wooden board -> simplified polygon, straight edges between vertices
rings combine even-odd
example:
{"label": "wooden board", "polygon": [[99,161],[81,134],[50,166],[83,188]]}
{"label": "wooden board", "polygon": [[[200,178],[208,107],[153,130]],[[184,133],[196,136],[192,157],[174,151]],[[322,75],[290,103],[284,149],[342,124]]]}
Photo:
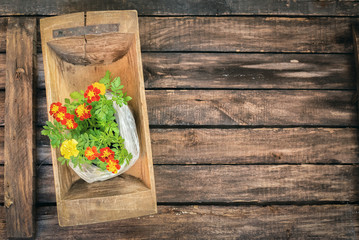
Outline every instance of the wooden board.
{"label": "wooden board", "polygon": [[[343,163],[358,163],[358,157],[359,149],[357,129],[339,128],[256,128],[252,129],[151,129],[152,146],[154,159],[155,164],[280,164],[288,163],[293,164],[316,163],[338,164]],[[40,154],[41,158],[42,162],[46,161],[47,157]],[[39,148],[42,153],[45,148]]]}
{"label": "wooden board", "polygon": [[149,89],[147,96],[150,124],[155,125],[185,126],[191,125],[251,126],[295,125],[308,126],[312,125],[333,126],[357,126],[357,115],[355,107],[351,102],[353,92],[347,91],[279,91],[275,90],[271,91],[238,91],[234,90],[212,91],[198,91],[186,90],[180,91],[164,90],[150,91]]}
{"label": "wooden board", "polygon": [[[348,53],[352,52],[352,47],[351,24],[357,22],[358,18],[290,18],[268,17],[169,17],[156,18],[149,17],[140,18],[141,49],[144,51],[203,51],[226,52],[296,52],[311,53],[315,52],[322,53]],[[282,42],[280,39],[286,39]]]}
{"label": "wooden board", "polygon": [[356,100],[359,107],[359,25],[354,25],[353,28],[353,37],[354,55],[355,62],[356,76],[356,84],[357,86],[356,97],[355,101]]}
{"label": "wooden board", "polygon": [[258,89],[355,89],[352,55],[342,54],[255,54],[237,53],[233,54],[213,53],[143,53],[143,61],[145,82],[147,88],[211,88],[221,89],[225,88]]}
{"label": "wooden board", "polygon": [[[147,52],[142,54],[145,85],[146,89],[187,88],[228,89],[232,88],[241,89],[356,89],[354,79],[355,72],[352,55],[346,54],[258,54],[235,53],[233,54],[213,53],[155,53]],[[42,54],[39,52],[36,84],[37,88],[44,89],[45,87]],[[5,72],[0,70],[0,89],[5,88]],[[0,54],[0,69],[5,69],[5,54]]]}
{"label": "wooden board", "polygon": [[4,203],[6,211],[7,233],[7,238],[28,238],[33,237],[35,230],[34,220],[35,190],[35,158],[33,152],[35,145],[33,90],[34,69],[36,65],[34,57],[36,54],[36,49],[34,44],[36,41],[36,19],[32,18],[10,18],[8,23],[7,34],[6,81],[5,121],[6,125],[4,137],[4,158],[5,166],[4,183],[5,187],[4,192]]}
{"label": "wooden board", "polygon": [[[0,52],[5,52],[6,50],[6,34],[8,19],[6,18],[1,18],[0,16]],[[5,68],[0,68],[3,69]]]}
{"label": "wooden board", "polygon": [[[323,239],[354,239],[359,234],[357,214],[359,210],[357,205],[312,205],[306,206],[284,205],[254,206],[201,206],[196,205],[180,206],[158,206],[158,214],[137,218],[112,222],[105,224],[95,224],[90,227],[80,226],[63,228],[59,226],[56,220],[56,207],[52,206],[40,207],[37,211],[37,225],[38,239],[65,239],[74,238],[89,239],[112,238],[116,236],[126,239],[144,239],[177,238],[179,234],[185,239],[193,239],[199,236],[212,239],[232,238],[234,236],[243,236],[243,239],[286,239],[290,238],[299,239],[303,238],[308,239],[316,238]],[[0,207],[0,239],[6,239],[4,212]]]}
{"label": "wooden board", "polygon": [[65,1],[37,0],[36,4],[21,0],[12,1],[10,0],[3,0],[0,6],[0,15],[58,15],[82,11],[119,10],[129,10],[136,9],[140,15],[300,15],[323,16],[358,16],[359,8],[357,1],[341,1],[323,0],[319,1],[311,0],[307,1],[303,0],[290,1],[274,0],[250,1],[243,0],[231,1],[223,1],[219,2],[214,0],[188,0],[184,2],[180,2],[173,0],[160,0],[152,1],[136,0],[122,1],[118,0],[101,2],[94,0],[88,0],[85,4],[81,2],[77,2],[77,4],[70,4]]}
{"label": "wooden board", "polygon": [[[139,19],[140,29],[141,47],[141,51],[178,51],[223,52],[283,52],[292,53],[296,52],[307,53],[353,53],[351,26],[354,23],[358,22],[358,18],[329,18],[325,17],[307,18],[263,17],[143,17]],[[0,27],[0,42],[4,41],[6,33]],[[286,39],[286,42],[278,41],[278,39]],[[40,52],[40,40],[38,43],[38,49]],[[0,52],[6,50],[0,47]]]}
{"label": "wooden board", "polygon": [[357,217],[358,207],[351,205],[294,206],[203,206],[192,205],[188,206],[159,206],[159,213],[156,215],[114,222],[105,225],[101,224],[92,225],[90,229],[83,227],[61,228],[53,220],[57,210],[53,207],[43,207],[38,210],[38,217],[39,238],[54,238],[53,233],[56,232],[56,238],[63,239],[74,237],[90,239],[103,238],[112,238],[116,236],[126,239],[176,239],[180,235],[182,239],[195,239],[200,237],[204,239],[220,239],[238,237],[242,239],[313,239],[318,238],[328,239],[328,235],[331,239],[355,239],[358,233],[358,221]]}
{"label": "wooden board", "polygon": [[[358,195],[359,167],[350,165],[320,165],[305,164],[301,165],[155,165],[156,187],[158,203],[185,203],[194,202],[217,203],[239,203],[243,204],[252,203],[294,203],[309,204],[321,202],[325,203],[332,202],[356,202]],[[41,165],[38,169],[38,184],[37,201],[43,203],[56,202],[52,166],[48,165]],[[2,199],[2,192],[0,192],[0,199]]]}
{"label": "wooden board", "polygon": [[[359,146],[358,141],[358,131],[354,128],[261,128],[247,129],[151,129],[151,140],[154,162],[156,164],[289,164],[302,164],[306,163],[327,164],[345,164],[358,163]],[[52,164],[49,142],[48,138],[40,134],[41,129],[37,128],[37,165]],[[0,165],[4,162],[3,154],[4,132],[4,128],[0,126]]]}
{"label": "wooden board", "polygon": [[[214,90],[210,91],[206,90],[146,90],[146,98],[148,103],[148,114],[150,124],[154,126],[191,126],[195,125],[218,126],[316,126],[357,126],[358,124],[356,120],[357,116],[356,107],[351,101],[355,91],[314,91],[310,90],[306,91],[278,90],[265,91],[257,90]],[[44,92],[38,92],[38,103],[36,112],[38,125],[43,125],[47,118],[47,113],[45,107],[45,103]],[[3,95],[0,91],[0,124],[3,125],[3,108],[1,102]]]}

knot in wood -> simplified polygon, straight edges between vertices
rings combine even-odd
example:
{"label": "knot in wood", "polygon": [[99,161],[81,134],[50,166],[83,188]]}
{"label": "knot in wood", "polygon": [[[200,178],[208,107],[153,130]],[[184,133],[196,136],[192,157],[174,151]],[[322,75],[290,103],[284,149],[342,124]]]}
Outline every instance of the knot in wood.
{"label": "knot in wood", "polygon": [[22,68],[17,68],[15,74],[16,72],[15,77],[15,79],[18,80],[22,79],[21,78],[21,74],[24,74],[25,72],[26,71]]}
{"label": "knot in wood", "polygon": [[6,208],[10,208],[11,205],[13,205],[13,202],[11,198],[10,197],[8,192],[5,192],[4,200],[4,204]]}

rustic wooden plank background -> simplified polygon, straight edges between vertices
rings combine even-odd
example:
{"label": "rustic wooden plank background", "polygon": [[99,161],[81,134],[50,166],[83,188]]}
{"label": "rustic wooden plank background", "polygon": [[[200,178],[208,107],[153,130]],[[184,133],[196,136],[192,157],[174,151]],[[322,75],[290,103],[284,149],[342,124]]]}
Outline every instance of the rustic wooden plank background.
{"label": "rustic wooden plank background", "polygon": [[7,228],[7,237],[29,238],[34,236],[35,228],[35,217],[34,217],[36,196],[35,198],[35,158],[34,153],[35,143],[34,132],[35,134],[34,119],[34,72],[36,62],[34,56],[36,52],[36,19],[32,18],[10,18],[8,22],[7,36],[6,40],[7,44],[6,52],[11,53],[6,55],[6,92],[5,110],[7,114],[5,115],[6,129],[5,127],[4,150],[5,169],[4,178],[4,202],[6,214]]}
{"label": "rustic wooden plank background", "polygon": [[[159,209],[159,214],[145,217],[88,226],[60,228],[57,221],[49,141],[39,134],[46,118],[44,79],[40,41],[37,41],[38,50],[36,122],[37,156],[37,239],[151,238],[218,239],[356,239],[359,232],[358,114],[353,97],[356,91],[354,52],[351,26],[359,21],[359,1],[303,0],[248,1],[242,0],[224,1],[145,1],[141,0],[123,1],[60,1],[38,0],[34,2],[19,0],[0,3],[0,109],[0,185],[4,180],[4,123],[6,38],[7,16],[32,16],[37,18],[79,11],[127,9],[137,9],[140,16],[140,28],[142,53]],[[5,211],[0,209],[0,238],[6,238]],[[0,199],[3,206],[3,188],[0,189]]]}

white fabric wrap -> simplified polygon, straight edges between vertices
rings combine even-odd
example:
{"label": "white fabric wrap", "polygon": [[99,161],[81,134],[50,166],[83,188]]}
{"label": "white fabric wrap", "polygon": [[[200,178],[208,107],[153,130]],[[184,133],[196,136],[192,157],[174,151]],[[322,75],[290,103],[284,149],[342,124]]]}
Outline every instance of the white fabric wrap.
{"label": "white fabric wrap", "polygon": [[[88,164],[81,164],[81,170],[79,166],[75,167],[74,168],[74,164],[70,161],[69,166],[84,180],[88,183],[107,180],[123,173],[133,166],[139,157],[140,153],[139,141],[136,128],[136,124],[134,118],[130,109],[126,104],[121,107],[115,102],[113,102],[113,106],[115,110],[115,116],[118,126],[121,137],[124,139],[124,145],[128,152],[132,154],[132,158],[127,166],[126,161],[122,164],[120,170],[115,174],[106,170],[102,171],[101,169],[94,165]],[[107,99],[112,99],[112,93],[106,93],[105,95]]]}

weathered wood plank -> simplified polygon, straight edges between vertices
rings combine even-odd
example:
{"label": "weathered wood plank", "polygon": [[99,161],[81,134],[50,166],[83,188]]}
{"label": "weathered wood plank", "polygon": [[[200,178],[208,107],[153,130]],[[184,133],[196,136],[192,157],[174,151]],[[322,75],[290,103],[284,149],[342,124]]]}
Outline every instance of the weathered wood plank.
{"label": "weathered wood plank", "polygon": [[351,55],[305,54],[247,54],[243,53],[239,54],[205,53],[142,53],[145,82],[147,88],[219,88],[268,89],[272,88],[303,89],[355,89],[353,60]]}
{"label": "weathered wood plank", "polygon": [[186,202],[196,201],[201,202],[211,201],[216,202],[257,202],[292,201],[356,201],[357,197],[357,192],[359,168],[352,166],[319,166],[315,165],[289,166],[284,165],[272,166],[259,165],[235,166],[178,166],[176,167],[163,165],[155,167],[158,200],[162,202],[169,202],[173,201]]}
{"label": "weathered wood plank", "polygon": [[[352,55],[346,54],[247,54],[243,53],[239,54],[205,53],[152,53],[144,52],[142,55],[145,83],[146,88],[214,88],[219,89],[223,88],[260,89],[355,89],[355,84],[354,77],[355,73]],[[38,53],[38,64],[36,84],[38,88],[45,89],[42,54]],[[5,72],[0,70],[0,89],[5,88]],[[0,69],[5,69],[5,54],[0,54]]]}
{"label": "weathered wood plank", "polygon": [[[156,164],[273,164],[300,163],[341,164],[358,163],[359,146],[358,141],[358,129],[350,128],[260,128],[258,129],[151,129],[151,141],[153,158]],[[48,138],[40,134],[40,128],[37,129],[37,164],[52,164],[49,142]],[[0,164],[3,164],[4,129],[0,127]]]}
{"label": "weathered wood plank", "polygon": [[[90,226],[80,226],[63,228],[58,225],[56,207],[41,207],[37,209],[37,237],[43,239],[62,239],[77,238],[86,239],[105,238],[111,239],[119,236],[126,239],[144,239],[177,238],[180,233],[182,239],[193,239],[200,235],[205,238],[216,239],[230,238],[234,236],[240,236],[240,239],[285,239],[289,238],[300,239],[309,239],[313,238],[326,239],[355,239],[358,234],[358,205],[287,206],[273,205],[263,207],[259,206],[206,206],[191,205],[187,206],[158,206],[158,214],[149,216],[100,224],[95,224]],[[4,209],[0,207],[0,239],[6,239],[6,228]]]}
{"label": "weathered wood plank", "polygon": [[304,128],[291,128],[277,129],[260,128],[258,129],[152,129],[151,133],[152,145],[152,150],[155,162],[158,164],[248,164],[259,163],[263,164],[294,163],[358,163],[359,146],[357,129],[327,128],[316,128],[312,129]]}
{"label": "weathered wood plank", "polygon": [[[159,164],[280,164],[292,163],[299,164],[309,163],[332,164],[334,163],[339,164],[358,163],[359,148],[358,139],[358,130],[353,128],[259,128],[257,129],[151,129],[151,141],[154,163]],[[52,164],[48,137],[40,135],[40,129],[37,130],[37,164]],[[3,161],[3,128],[0,128],[0,165]]]}
{"label": "weathered wood plank", "polygon": [[0,238],[2,239],[6,239],[6,224],[5,213],[5,209],[2,205],[0,208]]}
{"label": "weathered wood plank", "polygon": [[35,2],[20,0],[13,1],[9,0],[3,0],[0,6],[0,15],[57,15],[82,11],[93,11],[121,9],[122,10],[129,10],[136,9],[139,15],[300,15],[323,16],[358,16],[359,8],[357,1],[334,1],[330,0],[318,1],[313,0],[309,1],[303,0],[290,1],[276,0],[248,1],[244,0],[222,1],[189,0],[182,2],[171,0],[162,0],[150,1],[138,0],[122,1],[118,0],[101,2],[94,0],[80,1],[76,1],[70,4],[66,1],[39,0]]}
{"label": "weathered wood plank", "polygon": [[[6,51],[6,32],[8,20],[8,18],[4,18],[0,17],[0,52],[2,52]],[[2,67],[1,69],[3,69]]]}
{"label": "weathered wood plank", "polygon": [[[274,202],[292,202],[349,201],[357,201],[358,197],[359,167],[350,165],[156,165],[154,167],[156,179],[156,186],[157,198],[159,202],[251,202],[257,203]],[[42,165],[38,170],[38,202],[55,202],[55,196],[52,169],[52,165]]]}
{"label": "weathered wood plank", "polygon": [[[276,128],[261,128],[257,129],[151,129],[152,151],[155,164],[273,164],[302,163],[339,164],[358,163],[359,146],[357,137],[358,133],[357,129],[349,128],[284,128],[280,129]],[[41,129],[37,129],[37,164],[52,164],[48,138],[40,134]],[[4,128],[0,128],[0,165],[4,162],[3,152],[4,136]]]}
{"label": "weathered wood plank", "polygon": [[267,17],[220,17],[216,18],[200,17],[164,17],[160,18],[146,17],[140,18],[140,34],[143,51],[190,51],[243,52],[293,52],[344,53],[353,52],[352,47],[351,24],[357,22],[358,18],[289,18]]}
{"label": "weathered wood plank", "polygon": [[7,234],[8,237],[25,238],[33,237],[35,231],[34,218],[33,214],[35,202],[35,159],[33,155],[33,150],[35,146],[34,139],[35,133],[34,129],[33,84],[33,71],[36,63],[34,57],[36,53],[34,42],[36,42],[36,18],[9,18],[7,33],[6,78],[6,83],[5,120],[6,124],[4,142],[4,149],[5,171],[4,182],[5,186],[4,193],[5,197],[4,202],[6,210]]}
{"label": "weathered wood plank", "polygon": [[[139,17],[140,30],[141,48],[144,51],[200,51],[223,52],[290,52],[313,53],[353,53],[351,26],[354,23],[358,22],[358,18],[330,18],[326,17],[306,18],[262,17]],[[0,29],[0,39],[3,39],[5,33]],[[38,41],[38,49],[40,52],[40,41]],[[4,48],[0,48],[0,51],[4,51]]]}
{"label": "weathered wood plank", "polygon": [[[185,90],[181,91],[163,90],[158,90],[154,91],[148,90],[147,95],[149,118],[150,124],[155,125],[210,125],[243,126],[272,125],[337,125],[353,126],[357,124],[357,115],[355,106],[350,102],[354,92],[348,91],[256,91],[237,91],[233,90],[213,91],[201,91]],[[39,119],[44,119],[41,114]]]}
{"label": "weathered wood plank", "polygon": [[356,96],[356,100],[359,106],[359,69],[359,25],[355,25],[354,27],[353,25],[353,37],[354,55],[355,62],[356,76],[356,81],[357,89]]}
{"label": "weathered wood plank", "polygon": [[[355,91],[334,91],[326,90],[321,91],[311,90],[306,91],[280,90],[267,91],[259,90],[214,90],[210,91],[206,90],[147,90],[146,95],[148,106],[148,113],[150,125],[177,126],[206,125],[233,126],[271,126],[275,125],[288,126],[298,125],[303,126],[311,126],[315,125],[328,126],[358,126],[356,106],[351,102]],[[36,113],[37,115],[37,124],[43,125],[47,119],[45,91],[38,92]],[[4,93],[0,92],[0,125],[4,124],[4,117],[2,101]]]}
{"label": "weathered wood plank", "polygon": [[105,224],[95,224],[90,226],[80,226],[63,228],[59,226],[57,222],[56,207],[42,207],[38,209],[37,227],[38,237],[42,239],[67,239],[71,238],[90,239],[111,239],[120,237],[126,239],[177,239],[180,235],[181,239],[198,239],[198,235],[205,239],[226,239],[235,236],[239,239],[349,239],[355,239],[358,233],[358,206],[354,205],[295,206],[281,206],[275,205],[262,207],[258,206],[203,206],[192,205],[188,206],[158,206],[158,214],[137,218],[112,222]]}
{"label": "weathered wood plank", "polygon": [[[6,73],[6,54],[4,53],[2,54],[0,54],[0,89],[3,90],[5,89]],[[42,67],[42,73],[43,71],[43,65]],[[41,84],[44,85],[44,82]],[[39,65],[38,69],[40,67]],[[35,70],[38,71],[40,70]],[[42,62],[41,63],[42,65]]]}

